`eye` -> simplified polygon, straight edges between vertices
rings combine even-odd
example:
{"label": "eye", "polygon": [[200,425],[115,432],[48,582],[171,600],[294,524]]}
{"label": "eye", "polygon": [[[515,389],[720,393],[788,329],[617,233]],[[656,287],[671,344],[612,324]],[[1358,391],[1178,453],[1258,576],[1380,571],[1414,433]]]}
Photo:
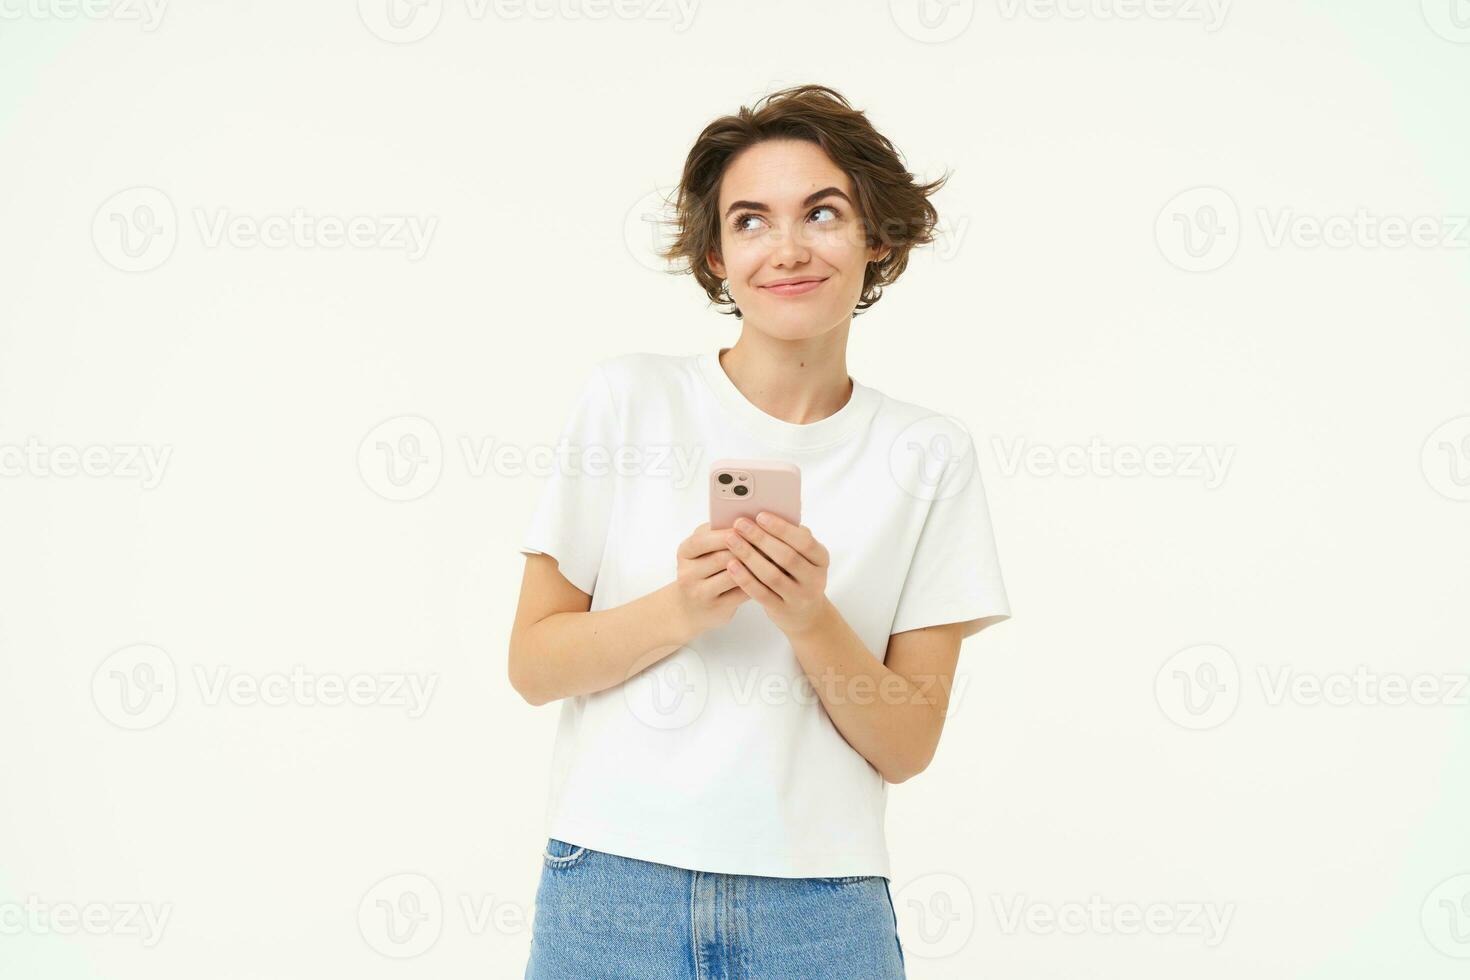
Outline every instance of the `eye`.
{"label": "eye", "polygon": [[[738,233],[752,230],[744,224],[749,220],[762,217],[754,212],[742,212],[732,219],[731,228]],[[843,213],[835,207],[828,205],[819,205],[810,212],[809,217],[823,211],[831,212],[832,218],[816,223],[829,224],[841,219]]]}

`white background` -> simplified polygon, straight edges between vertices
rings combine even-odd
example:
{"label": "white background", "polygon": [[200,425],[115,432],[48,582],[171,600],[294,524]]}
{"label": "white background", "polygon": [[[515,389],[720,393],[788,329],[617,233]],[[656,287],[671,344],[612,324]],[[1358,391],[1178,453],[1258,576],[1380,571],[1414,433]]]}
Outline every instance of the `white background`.
{"label": "white background", "polygon": [[[691,279],[658,271],[647,221],[704,124],[785,84],[829,83],[866,111],[923,180],[954,173],[937,199],[943,236],[853,329],[848,369],[867,385],[964,420],[977,443],[1015,618],[966,641],[956,702],[932,767],[889,793],[894,895],[912,978],[1462,977],[1470,941],[1470,708],[1465,699],[1470,443],[1465,95],[1470,74],[1470,6],[1461,0],[1293,0],[1214,7],[1187,1],[949,4],[742,3],[506,6],[433,0],[393,28],[383,3],[204,2],[80,9],[62,0],[0,0],[0,751],[0,976],[22,978],[519,977],[527,952],[556,705],[528,707],[504,680],[507,639],[524,560],[515,549],[543,480],[485,465],[484,448],[549,445],[593,361],[632,350],[691,353],[733,343],[737,322],[712,312]],[[332,248],[303,232],[270,246],[210,234],[220,218],[249,231],[299,209],[307,229],[364,216],[368,242]],[[319,704],[292,688],[274,705],[250,691],[296,669],[312,684],[366,684],[367,704]],[[395,486],[382,449],[418,436],[416,481]],[[382,905],[422,898],[418,928],[388,933]],[[1118,475],[1112,454],[1157,446],[1155,473]],[[433,683],[426,705],[393,704],[392,683]],[[1390,248],[1381,235],[1418,218],[1422,240]],[[410,254],[390,217],[433,229]],[[1432,703],[1383,703],[1396,677]],[[1112,917],[1131,908],[1156,917],[1154,932]],[[1209,450],[1229,464],[1213,475],[1188,459]],[[168,916],[154,934],[129,906]]]}

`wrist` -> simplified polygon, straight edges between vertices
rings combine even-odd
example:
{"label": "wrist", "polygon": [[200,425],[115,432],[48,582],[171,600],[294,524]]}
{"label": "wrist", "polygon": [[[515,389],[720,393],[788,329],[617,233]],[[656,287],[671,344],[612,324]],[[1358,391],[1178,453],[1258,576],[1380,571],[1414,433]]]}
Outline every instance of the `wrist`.
{"label": "wrist", "polygon": [[816,610],[801,623],[792,626],[785,631],[792,642],[807,639],[826,632],[835,620],[840,619],[840,613],[825,594],[821,599]]}
{"label": "wrist", "polygon": [[690,625],[677,590],[677,583],[672,582],[652,592],[651,598],[655,599],[654,607],[651,611],[658,637],[665,644],[679,646],[686,645],[696,632]]}

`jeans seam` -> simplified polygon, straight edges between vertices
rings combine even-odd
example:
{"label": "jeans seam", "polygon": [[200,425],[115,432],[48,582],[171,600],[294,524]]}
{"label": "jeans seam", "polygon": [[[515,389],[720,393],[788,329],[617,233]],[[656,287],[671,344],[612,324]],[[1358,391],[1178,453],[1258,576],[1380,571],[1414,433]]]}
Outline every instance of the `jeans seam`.
{"label": "jeans seam", "polygon": [[886,876],[883,880],[886,894],[890,908],[890,913],[893,920],[895,942],[898,950],[900,967],[906,972],[906,967],[904,954],[898,926],[895,903],[893,901],[888,880]]}
{"label": "jeans seam", "polygon": [[575,846],[574,850],[565,855],[555,855],[550,852],[549,844],[543,851],[543,860],[550,868],[563,868],[568,867],[580,860],[588,851],[587,846]]}
{"label": "jeans seam", "polygon": [[693,871],[691,878],[690,907],[690,918],[692,934],[691,950],[694,963],[694,973],[696,980],[704,980],[703,962],[701,956],[701,940],[699,923],[698,904],[699,883],[700,871]]}

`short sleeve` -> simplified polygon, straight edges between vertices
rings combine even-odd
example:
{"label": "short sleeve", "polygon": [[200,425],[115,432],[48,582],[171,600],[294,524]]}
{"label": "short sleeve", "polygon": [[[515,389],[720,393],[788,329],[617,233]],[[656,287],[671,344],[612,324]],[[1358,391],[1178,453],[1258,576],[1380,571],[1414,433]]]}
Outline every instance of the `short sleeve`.
{"label": "short sleeve", "polygon": [[968,454],[954,458],[955,470],[944,473],[932,498],[900,596],[890,633],[956,622],[966,623],[962,636],[967,637],[980,630],[979,620],[992,617],[1009,618],[1010,611],[997,554],[986,495],[971,440]]}
{"label": "short sleeve", "polygon": [[544,486],[520,545],[521,554],[547,554],[554,558],[562,575],[578,589],[592,596],[608,537],[614,490],[614,455],[621,440],[612,393],[600,366],[594,365],[576,400],[550,458]]}

